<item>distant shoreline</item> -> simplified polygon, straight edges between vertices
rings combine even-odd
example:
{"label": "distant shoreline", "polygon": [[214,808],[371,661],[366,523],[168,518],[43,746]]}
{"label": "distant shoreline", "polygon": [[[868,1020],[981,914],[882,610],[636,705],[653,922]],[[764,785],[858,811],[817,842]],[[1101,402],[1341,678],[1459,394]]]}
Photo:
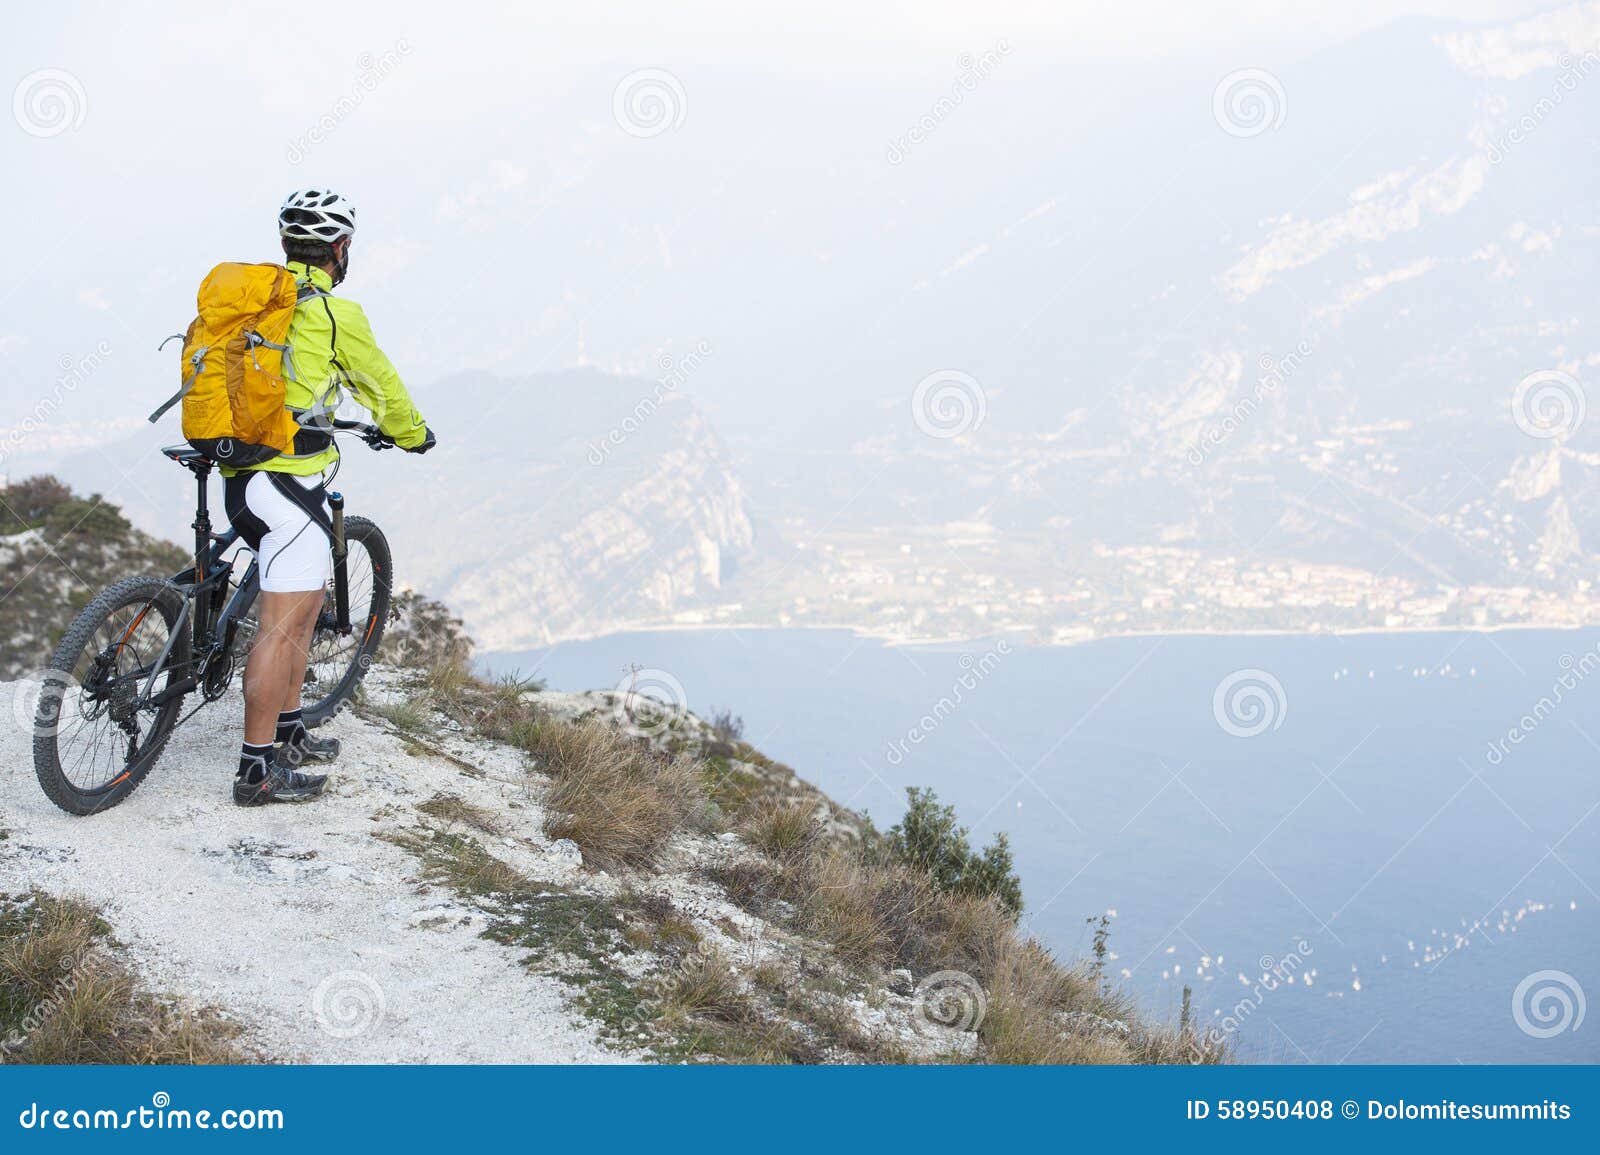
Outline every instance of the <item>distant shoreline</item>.
{"label": "distant shoreline", "polygon": [[[1025,641],[1021,644],[1037,649],[1067,649],[1113,640],[1213,637],[1276,637],[1335,638],[1419,634],[1491,634],[1520,631],[1577,632],[1588,629],[1600,629],[1600,623],[1574,625],[1532,622],[1524,623],[1502,623],[1486,626],[1438,626],[1360,627],[1344,629],[1291,629],[1287,628],[1122,630],[1064,641]],[[630,626],[605,632],[565,636],[541,645],[512,648],[481,650],[481,657],[508,656],[570,644],[593,642],[626,634],[669,633],[714,633],[748,631],[806,631],[843,633],[859,639],[879,641],[889,648],[927,648],[965,646],[1014,638],[1029,631],[1021,627],[988,633],[940,638],[914,638],[870,628],[837,625],[746,623],[720,624],[708,623],[670,623]]]}

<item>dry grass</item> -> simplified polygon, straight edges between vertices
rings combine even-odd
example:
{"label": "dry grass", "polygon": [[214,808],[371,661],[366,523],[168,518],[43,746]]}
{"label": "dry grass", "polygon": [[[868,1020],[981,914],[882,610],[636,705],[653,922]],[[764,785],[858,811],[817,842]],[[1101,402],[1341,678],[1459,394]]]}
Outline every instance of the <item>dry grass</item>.
{"label": "dry grass", "polygon": [[[425,684],[433,697],[449,702],[457,700],[484,687],[485,683],[471,674],[469,666],[465,663],[447,656],[439,660],[433,661],[426,666]],[[507,683],[501,682],[488,684],[494,689]]]}
{"label": "dry grass", "polygon": [[671,1029],[676,1039],[672,1053],[687,1060],[770,1064],[817,1063],[825,1058],[804,1030],[772,1010],[754,995],[744,990],[732,966],[719,951],[702,944],[659,982],[661,1021]]}
{"label": "dry grass", "polygon": [[786,991],[790,984],[790,978],[784,967],[775,961],[766,960],[757,965],[751,972],[751,980],[758,988],[773,994],[780,994]]}
{"label": "dry grass", "polygon": [[[1225,1054],[1197,1054],[1193,1034],[1143,1022],[1128,1001],[1111,992],[1091,969],[1061,964],[1044,946],[1020,933],[1014,916],[996,899],[940,891],[925,870],[849,847],[835,846],[805,854],[770,853],[770,874],[762,881],[757,866],[747,863],[712,873],[743,906],[750,903],[734,890],[773,888],[797,907],[799,929],[831,944],[839,960],[858,971],[903,965],[922,977],[941,970],[967,973],[985,991],[986,1013],[977,1026],[980,1044],[973,1061],[1012,1064],[1194,1063],[1225,1061]],[[895,1060],[870,1040],[823,1023],[836,1040],[865,1057]]]}
{"label": "dry grass", "polygon": [[1093,991],[1085,989],[1079,977],[1059,965],[1038,943],[1012,937],[996,945],[998,950],[988,982],[986,1014],[978,1028],[987,1061],[1002,1064],[1099,1064],[1132,1062],[1133,1055],[1121,1040],[1101,1032],[1089,1033],[1070,1029],[1060,1017],[1065,1011],[1086,1010]]}
{"label": "dry grass", "polygon": [[766,802],[756,806],[743,825],[743,833],[752,844],[780,861],[791,861],[814,850],[822,840],[823,828],[817,820],[814,807],[802,804]]}
{"label": "dry grass", "polygon": [[702,947],[686,957],[662,984],[662,1006],[667,1016],[693,1015],[703,1019],[731,1023],[743,1022],[751,1017],[752,1007],[728,961],[715,949]]}
{"label": "dry grass", "polygon": [[708,879],[720,886],[735,904],[749,913],[764,917],[770,913],[773,902],[784,897],[788,889],[787,883],[779,869],[764,860],[744,860],[711,866],[706,872]]}
{"label": "dry grass", "polygon": [[957,969],[985,982],[990,979],[1002,951],[1016,938],[1016,919],[994,898],[959,894],[939,893],[930,905],[922,927],[923,937],[915,944],[918,949],[905,952],[901,961],[913,970]]}
{"label": "dry grass", "polygon": [[475,840],[452,830],[422,829],[378,836],[418,856],[422,862],[428,882],[446,885],[461,894],[484,897],[493,896],[515,897],[537,892],[538,888],[523,874],[488,852]]}
{"label": "dry grass", "polygon": [[234,1044],[238,1030],[211,1013],[192,1014],[139,988],[130,972],[113,954],[105,925],[90,908],[69,900],[34,895],[22,900],[4,899],[0,912],[0,1034],[7,1039],[0,1061],[41,1064],[203,1064],[244,1062],[251,1058]]}
{"label": "dry grass", "polygon": [[429,732],[433,727],[433,717],[431,705],[427,700],[419,697],[409,697],[402,700],[371,706],[372,711],[391,724],[404,735],[413,735]]}
{"label": "dry grass", "polygon": [[1131,1040],[1137,1062],[1149,1064],[1200,1065],[1222,1065],[1232,1061],[1230,1052],[1225,1045],[1208,1043],[1202,1035],[1171,1026],[1135,1028]]}
{"label": "dry grass", "polygon": [[630,918],[626,936],[635,949],[658,951],[676,956],[699,943],[703,936],[690,917],[685,914],[665,895],[629,890],[619,899],[619,905],[628,911]]}
{"label": "dry grass", "polygon": [[526,693],[540,683],[509,676],[490,682],[479,680],[462,670],[447,665],[428,671],[427,684],[439,709],[453,720],[486,736],[530,751],[537,745],[544,718],[539,708],[525,699]]}
{"label": "dry grass", "polygon": [[658,950],[664,948],[670,949],[690,947],[701,942],[702,935],[691,920],[680,914],[674,914],[666,917],[656,924],[652,944]]}
{"label": "dry grass", "polygon": [[581,848],[586,862],[607,869],[655,866],[668,842],[704,804],[695,763],[685,757],[669,760],[654,755],[647,747],[612,728],[592,721],[575,724],[546,724],[539,727],[533,751],[553,780],[545,802],[548,813],[544,828],[551,839],[569,838]]}
{"label": "dry grass", "polygon": [[937,896],[927,875],[895,865],[868,862],[853,850],[835,847],[785,872],[798,891],[794,896],[800,904],[802,925],[810,932],[832,943],[840,957],[850,966],[872,966],[900,957],[903,951],[921,937],[921,922]]}
{"label": "dry grass", "polygon": [[454,794],[441,793],[416,806],[419,811],[446,823],[448,827],[466,826],[496,837],[504,832],[499,818],[488,810],[467,801]]}

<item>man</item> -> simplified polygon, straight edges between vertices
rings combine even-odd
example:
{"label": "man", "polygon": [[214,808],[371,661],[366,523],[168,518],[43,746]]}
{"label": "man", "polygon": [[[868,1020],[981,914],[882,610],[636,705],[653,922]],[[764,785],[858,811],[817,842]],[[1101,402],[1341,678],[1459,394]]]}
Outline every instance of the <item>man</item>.
{"label": "man", "polygon": [[361,306],[330,293],[345,277],[355,225],[355,208],[340,195],[325,189],[307,189],[291,194],[279,211],[279,229],[286,263],[300,291],[287,339],[291,353],[285,356],[286,402],[302,425],[291,452],[242,470],[223,469],[228,519],[255,552],[260,569],[259,627],[245,672],[245,733],[233,797],[240,806],[307,800],[322,794],[327,775],[302,772],[301,764],[331,762],[340,753],[337,739],[312,737],[302,721],[300,698],[310,645],[332,571],[330,517],[323,476],[340,458],[325,417],[347,390],[372,413],[380,430],[409,452],[424,453],[436,444],[389,359],[378,347]]}

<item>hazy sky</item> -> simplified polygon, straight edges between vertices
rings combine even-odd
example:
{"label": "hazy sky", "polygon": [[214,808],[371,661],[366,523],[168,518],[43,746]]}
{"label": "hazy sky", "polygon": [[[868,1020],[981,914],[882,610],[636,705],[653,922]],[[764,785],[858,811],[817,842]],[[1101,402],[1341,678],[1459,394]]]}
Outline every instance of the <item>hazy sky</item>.
{"label": "hazy sky", "polygon": [[[385,4],[300,6],[271,10],[241,6],[56,4],[9,13],[0,71],[14,87],[13,118],[1,133],[9,281],[0,310],[0,401],[18,415],[47,393],[61,366],[105,344],[104,364],[51,415],[57,426],[140,416],[172,386],[173,359],[153,346],[188,323],[194,284],[216,260],[273,257],[272,212],[290,188],[326,183],[350,195],[362,212],[349,293],[362,300],[404,372],[421,387],[458,367],[523,371],[572,365],[580,355],[609,368],[644,371],[662,354],[709,338],[734,351],[740,332],[760,332],[763,347],[720,358],[710,373],[755,376],[786,340],[816,341],[826,336],[783,328],[794,285],[832,267],[860,283],[864,246],[915,219],[918,204],[940,198],[996,225],[1030,206],[1009,204],[982,151],[1044,140],[1062,151],[1105,120],[1108,109],[1187,85],[1203,105],[1218,74],[1246,66],[1277,66],[1404,15],[1501,20],[1548,6],[1519,0],[1459,2],[1009,4],[985,3],[630,4]],[[974,109],[909,165],[885,165],[885,150],[982,60],[997,61],[970,100]],[[919,259],[897,250],[906,285],[957,258],[972,242],[943,223]],[[635,123],[617,102],[623,78],[638,76],[671,106],[667,131]]]}

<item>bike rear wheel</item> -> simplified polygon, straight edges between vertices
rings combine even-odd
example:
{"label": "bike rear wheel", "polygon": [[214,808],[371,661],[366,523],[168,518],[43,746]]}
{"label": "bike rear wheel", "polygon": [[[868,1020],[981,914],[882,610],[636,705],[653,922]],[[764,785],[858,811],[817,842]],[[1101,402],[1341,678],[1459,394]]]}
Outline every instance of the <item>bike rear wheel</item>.
{"label": "bike rear wheel", "polygon": [[188,671],[188,638],[180,632],[160,669],[154,666],[176,629],[184,603],[180,593],[160,577],[135,577],[111,585],[82,610],[69,627],[42,677],[34,720],[34,763],[40,785],[53,802],[71,814],[88,815],[118,804],[140,784],[159,757],[181,708],[182,694],[155,705],[141,704],[147,690],[156,695]]}
{"label": "bike rear wheel", "polygon": [[330,720],[350,700],[380,647],[391,606],[392,563],[388,543],[378,526],[367,518],[351,516],[344,519],[350,633],[342,635],[336,627],[335,592],[330,580],[321,614],[311,642],[306,680],[302,693],[303,718],[307,727],[316,727]]}

